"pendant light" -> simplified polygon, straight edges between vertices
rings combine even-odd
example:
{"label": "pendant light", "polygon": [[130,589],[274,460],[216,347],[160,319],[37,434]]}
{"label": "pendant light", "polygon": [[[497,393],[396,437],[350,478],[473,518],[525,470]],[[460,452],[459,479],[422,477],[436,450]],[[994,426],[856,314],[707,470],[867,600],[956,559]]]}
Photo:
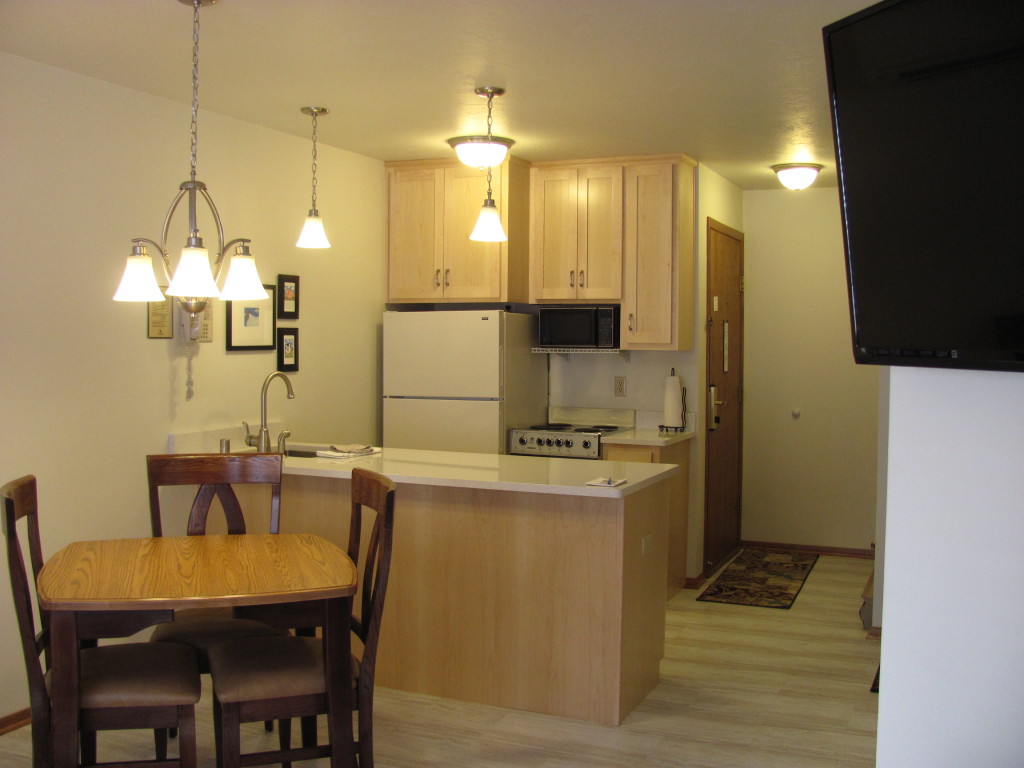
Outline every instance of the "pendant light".
{"label": "pendant light", "polygon": [[460,161],[469,166],[482,169],[499,165],[503,162],[508,150],[515,142],[508,138],[493,136],[491,132],[491,114],[493,98],[502,95],[506,92],[504,88],[494,87],[479,87],[473,90],[477,95],[487,98],[488,106],[488,130],[486,136],[480,135],[460,136],[448,140],[449,145],[454,149]]}
{"label": "pendant light", "polygon": [[326,107],[309,106],[301,108],[302,113],[312,117],[312,204],[297,242],[296,246],[302,248],[317,248],[322,249],[331,247],[325,233],[324,227],[317,208],[317,123],[319,115],[326,114],[330,111]]}
{"label": "pendant light", "polygon": [[489,87],[475,88],[475,94],[487,97],[487,136],[461,137],[449,140],[462,162],[473,167],[486,168],[487,174],[487,193],[474,228],[468,238],[473,241],[486,242],[506,242],[507,238],[495,202],[492,197],[492,166],[500,165],[513,141],[492,135],[492,109],[494,96],[505,94],[505,88]]}
{"label": "pendant light", "polygon": [[780,183],[792,190],[802,190],[812,185],[823,167],[822,165],[810,163],[790,163],[775,165],[771,167],[776,174]]}
{"label": "pendant light", "polygon": [[[198,339],[200,318],[211,298],[230,300],[256,300],[270,298],[262,284],[249,248],[250,239],[240,238],[224,243],[223,225],[205,184],[196,179],[199,51],[199,8],[216,0],[178,0],[193,7],[193,47],[190,172],[189,180],[182,183],[166,214],[159,243],[145,238],[135,238],[119,287],[113,298],[118,301],[159,301],[164,298],[157,284],[147,246],[152,246],[159,255],[168,286],[165,295],[178,297],[182,307],[190,316],[189,339]],[[167,238],[172,218],[180,202],[187,196],[189,234],[173,275],[167,248]],[[212,214],[218,237],[218,249],[213,269],[197,227],[196,206],[197,195],[202,197]],[[223,291],[216,286],[226,265],[227,273]],[[225,266],[225,257],[233,245],[236,251]]]}

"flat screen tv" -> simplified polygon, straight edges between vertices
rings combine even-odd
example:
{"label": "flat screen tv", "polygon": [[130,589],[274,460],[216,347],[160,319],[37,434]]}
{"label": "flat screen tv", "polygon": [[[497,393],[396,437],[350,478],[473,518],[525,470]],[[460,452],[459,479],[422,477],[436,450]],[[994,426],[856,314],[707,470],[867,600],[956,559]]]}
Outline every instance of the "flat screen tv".
{"label": "flat screen tv", "polygon": [[1024,371],[1024,3],[1020,0],[887,0],[823,28],[831,113],[836,153],[855,361],[859,363]]}

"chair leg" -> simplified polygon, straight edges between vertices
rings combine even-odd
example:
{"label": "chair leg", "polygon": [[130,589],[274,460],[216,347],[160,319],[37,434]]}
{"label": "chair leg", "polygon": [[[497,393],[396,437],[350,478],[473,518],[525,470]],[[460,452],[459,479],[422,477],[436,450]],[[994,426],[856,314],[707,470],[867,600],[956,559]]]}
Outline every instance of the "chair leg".
{"label": "chair leg", "polygon": [[300,719],[301,726],[300,727],[303,747],[317,746],[317,720],[316,716],[307,716]]}
{"label": "chair leg", "polygon": [[[291,719],[282,719],[278,721],[279,735],[279,747],[282,752],[291,748]],[[291,768],[292,763],[287,761],[281,763],[282,768]]]}
{"label": "chair leg", "polygon": [[97,761],[97,735],[95,731],[80,731],[81,756],[83,764],[95,764]]}
{"label": "chair leg", "polygon": [[156,728],[154,732],[155,756],[158,761],[166,760],[167,756],[168,736],[168,729]]}
{"label": "chair leg", "polygon": [[217,768],[240,768],[240,705],[236,703],[225,703],[216,702],[214,711],[215,717],[215,738],[217,757]]}
{"label": "chair leg", "polygon": [[189,705],[178,706],[178,726],[179,768],[197,768],[197,754],[194,706]]}

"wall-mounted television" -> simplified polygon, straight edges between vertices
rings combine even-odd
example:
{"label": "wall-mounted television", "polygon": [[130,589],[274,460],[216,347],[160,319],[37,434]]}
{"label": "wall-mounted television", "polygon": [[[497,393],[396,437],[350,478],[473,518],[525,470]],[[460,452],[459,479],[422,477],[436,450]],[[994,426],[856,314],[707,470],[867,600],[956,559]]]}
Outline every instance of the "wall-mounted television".
{"label": "wall-mounted television", "polygon": [[855,361],[859,363],[1024,371],[1024,3],[1019,0],[886,0],[823,28],[825,54],[837,164]]}

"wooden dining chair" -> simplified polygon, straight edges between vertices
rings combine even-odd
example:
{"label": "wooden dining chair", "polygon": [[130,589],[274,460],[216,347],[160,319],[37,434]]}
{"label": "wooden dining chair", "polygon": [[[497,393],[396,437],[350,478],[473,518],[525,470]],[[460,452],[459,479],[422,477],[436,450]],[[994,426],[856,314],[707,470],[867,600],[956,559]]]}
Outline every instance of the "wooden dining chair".
{"label": "wooden dining chair", "polygon": [[[130,643],[84,648],[80,651],[79,698],[82,766],[96,765],[96,732],[101,730],[156,729],[156,760],[144,764],[192,768],[196,767],[195,705],[200,697],[200,678],[195,651],[185,646],[166,643]],[[30,474],[1,486],[0,495],[3,501],[3,523],[11,585],[28,682],[30,704],[34,768],[49,768],[52,764],[51,739],[51,712],[48,679],[50,637],[48,612],[39,610],[39,632],[33,615],[32,594],[43,562],[38,519],[37,480]],[[167,730],[177,728],[179,735],[179,758],[166,759]],[[31,579],[26,565],[17,523],[24,518],[31,575]],[[117,765],[142,765],[142,761]]]}
{"label": "wooden dining chair", "polygon": [[[163,534],[160,488],[171,486],[198,486],[186,526],[186,535],[202,535],[206,533],[208,518],[215,499],[219,501],[225,517],[227,534],[245,534],[247,529],[244,513],[232,486],[240,484],[262,484],[270,487],[269,533],[279,533],[280,503],[283,462],[281,454],[235,453],[207,453],[199,454],[147,455],[151,524],[154,537]],[[250,618],[236,618],[230,608],[198,608],[176,611],[174,621],[156,625],[151,636],[151,641],[183,643],[195,648],[199,655],[200,671],[208,673],[207,649],[214,644],[245,637],[282,636],[287,630]]]}
{"label": "wooden dining chair", "polygon": [[[315,728],[303,728],[302,747],[290,747],[290,718],[308,719],[328,712],[322,641],[314,637],[292,636],[234,641],[214,646],[208,651],[214,690],[215,736],[219,767],[236,768],[242,764],[283,763],[331,755],[332,744],[318,745]],[[362,653],[352,655],[353,700],[357,714],[356,747],[359,768],[373,768],[373,706],[375,662],[392,555],[395,489],[392,479],[362,468],[353,468],[351,484],[351,513],[348,555],[358,564],[364,509],[373,513],[373,522],[362,572],[359,616],[351,617],[351,631],[361,641]],[[280,720],[280,751],[241,755],[240,724],[268,718]]]}

